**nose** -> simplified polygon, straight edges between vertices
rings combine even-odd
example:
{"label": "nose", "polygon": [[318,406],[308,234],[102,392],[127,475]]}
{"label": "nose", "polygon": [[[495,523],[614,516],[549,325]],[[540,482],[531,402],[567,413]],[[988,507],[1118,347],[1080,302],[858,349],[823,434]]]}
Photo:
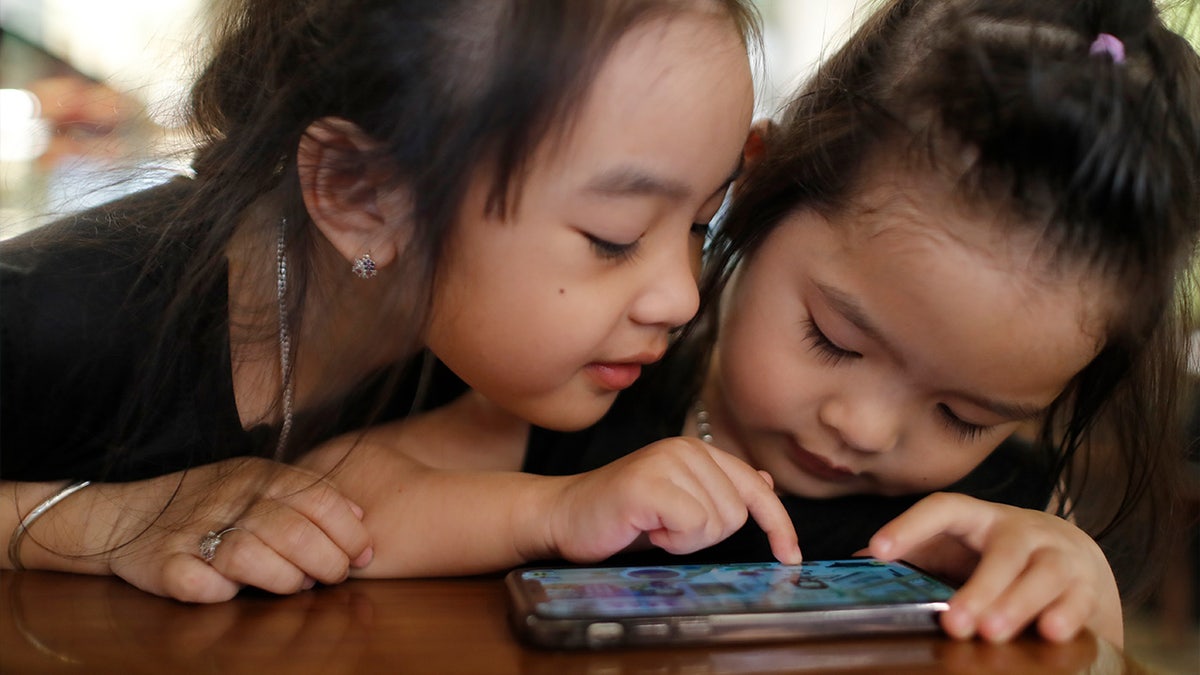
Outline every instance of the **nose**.
{"label": "nose", "polygon": [[657,261],[647,263],[643,271],[643,288],[636,298],[630,310],[630,316],[635,323],[673,328],[683,325],[693,318],[699,307],[699,295],[698,286],[699,266],[696,254],[689,244],[668,252]]}
{"label": "nose", "polygon": [[876,391],[862,395],[841,395],[828,397],[820,406],[819,413],[822,423],[835,432],[843,445],[854,451],[864,453],[885,453],[897,448],[900,441],[903,415],[899,403],[882,392]]}

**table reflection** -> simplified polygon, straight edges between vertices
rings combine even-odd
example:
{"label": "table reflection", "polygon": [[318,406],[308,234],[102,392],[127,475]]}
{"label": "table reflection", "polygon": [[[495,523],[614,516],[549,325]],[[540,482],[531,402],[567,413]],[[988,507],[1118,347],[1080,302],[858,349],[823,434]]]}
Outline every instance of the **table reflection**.
{"label": "table reflection", "polygon": [[506,623],[507,604],[499,578],[402,581],[356,581],[286,597],[249,594],[218,605],[188,605],[145,594],[116,579],[37,572],[0,573],[0,672],[27,673],[357,673],[455,674],[462,673],[557,675],[724,675],[803,673],[1119,673],[1139,670],[1114,648],[1087,635],[1060,646],[1029,637],[1007,645],[961,642],[930,635],[787,643],[710,648],[640,649],[603,652],[550,652],[526,648],[515,641]]}

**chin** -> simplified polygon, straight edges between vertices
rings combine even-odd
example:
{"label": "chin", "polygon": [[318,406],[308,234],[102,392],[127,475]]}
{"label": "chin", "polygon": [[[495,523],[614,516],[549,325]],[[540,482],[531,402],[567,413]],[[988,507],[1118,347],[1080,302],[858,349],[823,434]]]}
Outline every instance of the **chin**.
{"label": "chin", "polygon": [[868,494],[873,492],[858,486],[843,485],[812,480],[798,481],[794,485],[786,486],[779,484],[777,479],[777,486],[788,494],[801,498],[812,499],[831,499],[861,494]]}
{"label": "chin", "polygon": [[564,410],[558,405],[554,406],[555,410],[537,410],[531,411],[527,414],[517,413],[534,425],[554,431],[567,432],[580,431],[595,424],[609,411],[615,397],[604,401],[596,401],[589,405],[580,405]]}

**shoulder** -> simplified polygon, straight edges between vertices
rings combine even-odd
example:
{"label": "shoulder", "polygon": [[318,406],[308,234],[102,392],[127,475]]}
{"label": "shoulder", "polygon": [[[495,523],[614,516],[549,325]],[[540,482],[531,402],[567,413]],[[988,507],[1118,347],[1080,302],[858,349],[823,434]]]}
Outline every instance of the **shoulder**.
{"label": "shoulder", "polygon": [[[61,357],[83,343],[94,349],[115,336],[135,334],[146,318],[145,314],[157,292],[144,293],[140,297],[133,292],[148,268],[145,253],[149,246],[146,236],[139,242],[129,231],[111,231],[100,213],[89,212],[48,226],[46,231],[37,231],[6,243],[0,251],[0,300],[4,308],[2,324],[6,342],[26,343],[30,359],[40,353]],[[145,279],[145,288],[162,288],[153,279]]]}

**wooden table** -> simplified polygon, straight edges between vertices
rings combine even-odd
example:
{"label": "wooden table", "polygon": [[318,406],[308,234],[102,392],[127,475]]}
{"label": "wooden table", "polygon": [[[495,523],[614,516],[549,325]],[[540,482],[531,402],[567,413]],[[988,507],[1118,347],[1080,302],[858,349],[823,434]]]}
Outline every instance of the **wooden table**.
{"label": "wooden table", "polygon": [[1002,646],[925,636],[711,648],[685,648],[584,653],[542,652],[516,643],[506,623],[506,600],[500,579],[392,581],[356,581],[286,597],[245,594],[230,602],[214,605],[187,605],[145,594],[117,579],[38,572],[1,572],[0,581],[0,673],[305,673],[336,674],[385,673],[420,674],[673,675],[812,673],[1115,673],[1141,670],[1112,647],[1087,635],[1065,645],[1052,645],[1030,637]]}

